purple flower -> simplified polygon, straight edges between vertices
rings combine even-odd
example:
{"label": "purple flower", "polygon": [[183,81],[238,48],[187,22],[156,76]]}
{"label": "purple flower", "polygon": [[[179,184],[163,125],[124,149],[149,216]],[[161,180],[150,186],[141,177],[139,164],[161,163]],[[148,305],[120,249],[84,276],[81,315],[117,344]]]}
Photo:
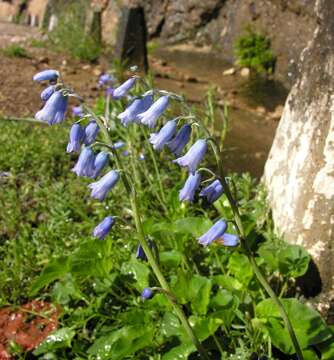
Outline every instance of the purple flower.
{"label": "purple flower", "polygon": [[200,196],[202,197],[206,197],[208,202],[211,203],[215,202],[223,193],[224,191],[223,187],[220,181],[218,179],[214,181],[211,184],[206,187],[200,192]]}
{"label": "purple flower", "polygon": [[114,143],[113,148],[116,149],[116,150],[121,148],[125,146],[125,143],[122,141],[116,141],[118,142]]}
{"label": "purple flower", "polygon": [[204,234],[199,238],[198,239],[199,243],[204,246],[208,246],[210,244],[214,241],[222,237],[225,232],[227,228],[227,223],[223,220],[219,220]]}
{"label": "purple flower", "polygon": [[152,298],[154,295],[153,291],[149,288],[145,288],[142,292],[141,297],[142,300],[144,301]]}
{"label": "purple flower", "polygon": [[107,165],[109,156],[108,155],[106,152],[101,152],[95,157],[94,166],[94,171],[92,177],[93,178],[95,178],[99,176],[103,168]]}
{"label": "purple flower", "polygon": [[72,108],[72,112],[73,116],[83,117],[82,116],[84,115],[83,110],[81,106],[73,106]]}
{"label": "purple flower", "polygon": [[195,142],[184,156],[179,158],[175,160],[173,160],[173,162],[178,164],[182,167],[188,167],[189,172],[193,174],[196,170],[199,164],[202,160],[207,150],[207,144],[205,140],[201,139],[200,139]]}
{"label": "purple flower", "polygon": [[135,84],[137,77],[132,77],[126,81],[118,87],[114,89],[112,95],[114,99],[119,99],[127,95],[127,93]]}
{"label": "purple flower", "polygon": [[56,81],[59,76],[59,72],[55,70],[44,70],[34,75],[33,80],[36,81],[40,82],[43,81]]}
{"label": "purple flower", "polygon": [[126,157],[129,156],[130,152],[128,150],[124,150],[122,153],[122,155]]}
{"label": "purple flower", "polygon": [[75,152],[80,152],[81,143],[83,139],[84,135],[84,129],[78,124],[73,124],[70,131],[70,138],[69,142],[67,146],[67,151],[68,153]]}
{"label": "purple flower", "polygon": [[99,78],[99,85],[103,86],[104,85],[111,83],[114,81],[114,77],[112,75],[105,73],[106,74],[102,74]]}
{"label": "purple flower", "polygon": [[40,121],[47,122],[51,125],[62,122],[64,120],[67,107],[68,100],[67,96],[65,96],[59,91],[55,91],[50,97],[47,101],[42,109],[36,113],[35,118]]}
{"label": "purple flower", "polygon": [[140,99],[135,99],[123,112],[118,115],[118,117],[121,121],[122,125],[126,126],[131,123],[133,122],[140,121],[137,117],[137,115],[144,112],[152,105],[153,101],[153,96],[151,95],[147,95]]}
{"label": "purple flower", "polygon": [[218,239],[217,242],[224,245],[224,246],[231,247],[237,246],[239,242],[239,236],[238,236],[234,234],[224,233],[223,236]]}
{"label": "purple flower", "polygon": [[76,164],[72,170],[74,172],[78,175],[76,176],[82,176],[91,177],[93,176],[94,168],[94,161],[95,157],[93,152],[89,147],[85,147],[81,152],[79,156],[78,160]]}
{"label": "purple flower", "polygon": [[145,155],[142,153],[138,155],[140,156],[138,157],[140,161],[144,161],[145,159]]}
{"label": "purple flower", "polygon": [[190,174],[185,183],[179,194],[179,200],[182,201],[186,201],[193,202],[194,197],[196,191],[200,184],[201,178],[200,174],[196,171],[194,175]]}
{"label": "purple flower", "polygon": [[84,142],[86,145],[90,145],[94,142],[97,135],[99,131],[99,128],[96,122],[94,121],[90,121],[88,125],[85,128],[85,133]]}
{"label": "purple flower", "polygon": [[155,125],[157,120],[162,114],[168,106],[169,100],[168,96],[163,96],[153,103],[153,104],[149,109],[142,113],[137,116],[141,123],[146,124],[149,128],[153,128]]}
{"label": "purple flower", "polygon": [[98,181],[91,184],[88,186],[92,189],[91,193],[91,197],[100,201],[103,201],[111,189],[115,186],[119,179],[119,174],[117,171],[111,170]]}
{"label": "purple flower", "polygon": [[189,141],[192,129],[190,125],[186,124],[181,127],[181,128],[176,135],[167,145],[172,152],[177,156],[179,156],[184,148],[187,144]]}
{"label": "purple flower", "polygon": [[113,217],[111,216],[107,216],[101,223],[96,226],[93,232],[93,236],[98,238],[101,240],[103,240],[108,234],[113,226],[115,221]]}
{"label": "purple flower", "polygon": [[173,137],[176,131],[177,127],[176,121],[174,120],[170,120],[162,127],[158,133],[152,133],[149,140],[155,150],[161,150],[166,143]]}
{"label": "purple flower", "polygon": [[108,87],[107,87],[106,91],[106,95],[112,95],[114,90],[114,88],[110,86]]}
{"label": "purple flower", "polygon": [[55,86],[53,85],[51,85],[49,86],[43,90],[40,96],[41,96],[42,101],[47,101],[55,91]]}

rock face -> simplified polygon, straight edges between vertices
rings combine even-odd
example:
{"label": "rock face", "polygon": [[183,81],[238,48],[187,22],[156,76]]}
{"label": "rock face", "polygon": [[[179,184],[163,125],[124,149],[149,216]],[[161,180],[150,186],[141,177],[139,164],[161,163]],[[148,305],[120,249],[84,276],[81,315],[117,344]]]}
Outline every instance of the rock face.
{"label": "rock face", "polygon": [[317,0],[316,9],[318,25],[312,41],[303,52],[301,58],[301,76],[293,87],[287,100],[283,114],[265,168],[264,181],[268,190],[270,202],[277,231],[284,235],[285,239],[291,242],[304,245],[310,253],[320,273],[322,284],[322,289],[326,296],[327,301],[334,300],[334,141],[334,9],[332,0]]}
{"label": "rock face", "polygon": [[[145,8],[145,15],[148,28],[148,37],[153,38],[158,38],[164,42],[172,43],[193,41],[196,46],[211,45],[212,51],[219,54],[226,60],[233,61],[233,46],[236,38],[244,32],[246,26],[250,25],[259,31],[266,33],[271,39],[274,52],[278,58],[276,71],[278,79],[289,87],[294,83],[298,68],[297,63],[301,52],[311,38],[316,24],[316,17],[313,9],[315,0],[207,0],[203,1],[195,0],[84,0],[89,4],[102,10],[102,38],[108,45],[114,45],[116,40],[117,28],[122,6],[131,4],[140,5]],[[27,0],[27,17],[30,24],[39,25],[43,23],[45,5],[49,0]],[[17,15],[21,0],[0,0],[0,20],[10,20]],[[51,0],[57,4],[68,3],[74,0]]]}

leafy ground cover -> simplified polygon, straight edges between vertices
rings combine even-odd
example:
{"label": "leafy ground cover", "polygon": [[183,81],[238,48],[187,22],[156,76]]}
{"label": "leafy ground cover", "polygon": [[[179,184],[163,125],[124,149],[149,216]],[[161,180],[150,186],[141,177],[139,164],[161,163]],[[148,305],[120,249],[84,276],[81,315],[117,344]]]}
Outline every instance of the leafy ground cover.
{"label": "leafy ground cover", "polygon": [[[119,186],[105,202],[99,203],[90,199],[87,179],[76,177],[72,171],[77,155],[66,155],[65,151],[68,138],[69,124],[51,127],[30,123],[1,121],[0,126],[0,137],[2,148],[0,155],[1,186],[0,201],[0,257],[2,265],[0,269],[0,306],[14,306],[19,309],[31,300],[49,302],[59,309],[58,329],[29,353],[30,358],[51,359],[146,359],[158,360],[199,359],[196,349],[186,334],[165,295],[158,292],[151,300],[143,302],[139,296],[144,288],[157,286],[156,281],[146,261],[135,258],[139,238],[133,228],[132,212],[126,192]],[[171,161],[172,155],[165,151],[153,156],[145,140],[146,134],[135,127],[127,129],[117,126],[113,140],[123,140],[130,155],[122,152],[125,164],[138,186],[140,211],[148,239],[154,242],[161,268],[197,335],[213,359],[293,359],[294,350],[277,308],[264,292],[258,282],[246,256],[238,250],[215,244],[207,248],[200,247],[195,239],[211,227],[213,218],[232,219],[232,212],[224,195],[211,206],[197,198],[192,206],[180,202],[177,196],[186,178]],[[239,204],[246,233],[258,264],[270,280],[277,294],[281,297],[307,359],[333,359],[333,333],[315,310],[297,300],[300,295],[295,284],[297,278],[306,273],[310,257],[302,247],[284,243],[274,235],[263,189],[248,175],[231,175],[230,179],[234,195]],[[118,214],[121,218],[103,242],[91,236],[92,229],[109,213]],[[3,344],[18,358],[25,358],[27,354],[14,338],[10,344]],[[102,114],[104,103],[101,99],[97,105],[97,112]],[[120,106],[110,108],[112,114],[120,113]],[[129,137],[139,139],[130,145]],[[146,155],[144,160],[137,160],[140,154]],[[159,176],[164,188],[159,187]],[[156,160],[158,171],[154,166]]]}

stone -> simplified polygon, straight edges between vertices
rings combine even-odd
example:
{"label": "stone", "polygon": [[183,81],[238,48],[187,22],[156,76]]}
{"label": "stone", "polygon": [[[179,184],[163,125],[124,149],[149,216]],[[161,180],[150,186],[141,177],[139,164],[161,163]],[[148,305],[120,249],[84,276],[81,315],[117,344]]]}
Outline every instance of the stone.
{"label": "stone", "polygon": [[312,40],[302,53],[300,64],[300,76],[291,91],[286,102],[284,109],[265,168],[263,180],[268,192],[268,199],[271,209],[277,233],[282,235],[289,242],[302,245],[308,250],[312,258],[314,265],[307,275],[306,288],[309,296],[314,295],[321,290],[323,297],[329,303],[334,300],[334,135],[334,36],[334,9],[332,0],[316,0],[317,26]]}
{"label": "stone", "polygon": [[146,42],[147,40],[147,34],[144,10],[140,5],[135,7],[123,7],[122,14],[118,30],[116,47],[115,52],[115,56],[122,61],[126,61],[127,66],[135,65],[147,73],[148,67]]}
{"label": "stone", "polygon": [[250,69],[248,68],[242,68],[240,71],[240,75],[243,77],[248,78],[250,77]]}
{"label": "stone", "polygon": [[232,68],[227,69],[223,71],[223,76],[228,76],[235,75],[236,71],[236,69],[232,67]]}
{"label": "stone", "polygon": [[282,116],[284,108],[284,106],[283,105],[279,105],[275,107],[274,111],[269,113],[268,115],[271,119],[275,120],[279,120]]}

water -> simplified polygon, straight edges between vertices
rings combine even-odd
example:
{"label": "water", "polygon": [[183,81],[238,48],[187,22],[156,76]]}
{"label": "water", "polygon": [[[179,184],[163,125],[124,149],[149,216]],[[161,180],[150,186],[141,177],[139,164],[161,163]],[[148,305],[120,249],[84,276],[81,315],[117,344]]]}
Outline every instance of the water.
{"label": "water", "polygon": [[[278,83],[273,81],[249,80],[239,75],[223,76],[223,71],[232,66],[223,60],[208,53],[168,48],[161,48],[154,51],[154,58],[162,61],[162,68],[159,72],[156,82],[159,88],[184,94],[190,101],[200,106],[204,104],[206,92],[209,88],[217,87],[220,101],[226,100],[231,103],[230,110],[230,128],[225,143],[223,156],[226,167],[229,171],[242,172],[249,172],[257,178],[261,177],[263,170],[273,139],[278,122],[268,117],[268,112],[273,112],[278,105],[283,105],[287,95],[286,89]],[[220,121],[218,117],[218,127]],[[164,63],[166,71],[164,71]]]}

